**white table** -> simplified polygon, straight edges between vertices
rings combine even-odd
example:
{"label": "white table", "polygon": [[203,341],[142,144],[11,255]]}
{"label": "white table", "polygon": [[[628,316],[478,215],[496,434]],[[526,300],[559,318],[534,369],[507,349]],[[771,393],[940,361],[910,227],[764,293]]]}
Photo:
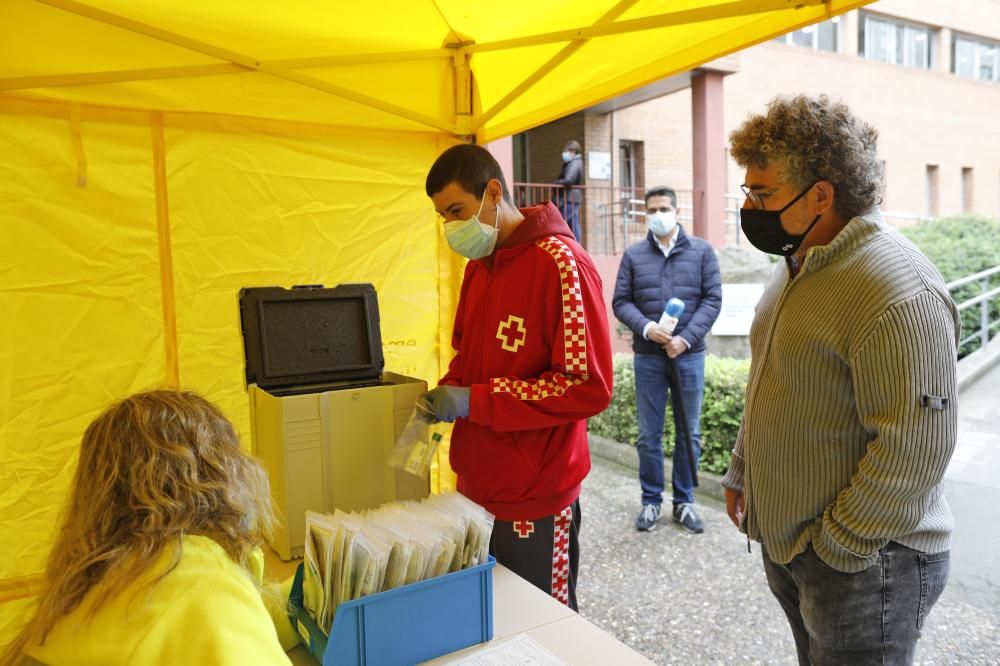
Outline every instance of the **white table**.
{"label": "white table", "polygon": [[[445,663],[459,656],[473,655],[495,642],[525,633],[554,655],[570,664],[584,666],[613,664],[617,666],[648,665],[652,662],[618,640],[501,565],[497,565],[493,571],[494,639],[491,643],[475,646],[425,662],[425,666]],[[318,662],[301,646],[289,653],[293,664],[304,666],[315,666]]]}

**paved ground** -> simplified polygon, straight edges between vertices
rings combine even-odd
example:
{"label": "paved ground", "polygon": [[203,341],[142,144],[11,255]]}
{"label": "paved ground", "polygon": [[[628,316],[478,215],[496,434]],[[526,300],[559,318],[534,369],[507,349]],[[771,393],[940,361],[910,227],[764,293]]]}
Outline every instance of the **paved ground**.
{"label": "paved ground", "polygon": [[956,523],[953,539],[952,584],[961,590],[962,598],[993,608],[1000,615],[1000,506],[1000,363],[961,393],[959,399],[959,429],[958,444],[946,474],[946,492]]}
{"label": "paved ground", "polygon": [[[699,500],[706,531],[701,535],[689,535],[665,518],[654,532],[638,533],[632,524],[639,507],[638,483],[632,470],[594,455],[594,469],[585,483],[582,497],[581,578],[578,593],[581,614],[659,664],[795,664],[795,654],[791,635],[781,610],[767,588],[756,543],[748,555],[746,541],[729,522],[722,505],[710,498]],[[988,594],[969,596],[967,585],[950,584],[931,613],[918,651],[917,664],[1000,664],[1000,605]],[[984,575],[995,581],[1000,561],[995,558],[981,564]],[[997,503],[981,509],[997,515]],[[995,530],[993,523],[982,528]]]}

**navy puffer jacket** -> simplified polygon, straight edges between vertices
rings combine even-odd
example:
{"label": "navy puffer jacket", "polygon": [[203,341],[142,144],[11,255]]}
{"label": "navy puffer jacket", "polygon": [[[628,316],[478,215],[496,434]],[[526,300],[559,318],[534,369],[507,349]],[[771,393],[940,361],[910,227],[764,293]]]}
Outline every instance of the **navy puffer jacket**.
{"label": "navy puffer jacket", "polygon": [[613,310],[617,318],[631,329],[633,336],[633,350],[637,353],[662,353],[660,346],[645,339],[641,334],[649,321],[658,322],[668,298],[679,297],[686,305],[674,332],[690,344],[690,351],[705,350],[704,338],[719,315],[722,300],[721,277],[717,258],[710,244],[703,239],[687,235],[679,226],[676,242],[668,257],[664,256],[651,232],[646,239],[628,248],[623,255],[616,281],[613,303]]}

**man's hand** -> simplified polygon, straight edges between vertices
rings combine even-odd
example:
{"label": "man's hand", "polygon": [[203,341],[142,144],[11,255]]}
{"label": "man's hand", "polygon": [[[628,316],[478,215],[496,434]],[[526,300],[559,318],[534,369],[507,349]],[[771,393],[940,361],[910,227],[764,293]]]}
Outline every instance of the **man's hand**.
{"label": "man's hand", "polygon": [[650,326],[646,336],[648,340],[662,346],[670,342],[672,336],[656,323],[655,325]]}
{"label": "man's hand", "polygon": [[737,491],[728,488],[724,488],[724,492],[725,496],[727,513],[730,519],[738,529],[743,518],[745,507],[743,494]]}
{"label": "man's hand", "polygon": [[451,423],[458,418],[468,418],[470,406],[470,389],[466,387],[461,387],[442,385],[421,396],[439,421]]}
{"label": "man's hand", "polygon": [[670,338],[668,342],[662,345],[662,347],[669,357],[673,359],[686,352],[688,348],[684,340],[678,336],[667,336]]}

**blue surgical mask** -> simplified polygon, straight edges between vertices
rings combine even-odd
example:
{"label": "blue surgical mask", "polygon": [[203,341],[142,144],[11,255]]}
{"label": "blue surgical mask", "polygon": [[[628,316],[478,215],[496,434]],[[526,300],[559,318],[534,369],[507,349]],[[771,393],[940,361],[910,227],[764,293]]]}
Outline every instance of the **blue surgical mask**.
{"label": "blue surgical mask", "polygon": [[479,259],[490,255],[494,250],[498,236],[500,217],[500,208],[498,202],[496,225],[492,226],[481,223],[479,219],[487,194],[484,192],[480,208],[477,214],[467,220],[457,220],[445,223],[444,228],[446,238],[453,251],[470,259]]}
{"label": "blue surgical mask", "polygon": [[677,228],[676,211],[667,211],[665,212],[657,212],[647,217],[647,226],[654,236],[661,237],[670,235]]}
{"label": "blue surgical mask", "polygon": [[563,162],[569,162],[573,155],[571,152],[567,151],[563,151],[561,155],[561,157]]}

